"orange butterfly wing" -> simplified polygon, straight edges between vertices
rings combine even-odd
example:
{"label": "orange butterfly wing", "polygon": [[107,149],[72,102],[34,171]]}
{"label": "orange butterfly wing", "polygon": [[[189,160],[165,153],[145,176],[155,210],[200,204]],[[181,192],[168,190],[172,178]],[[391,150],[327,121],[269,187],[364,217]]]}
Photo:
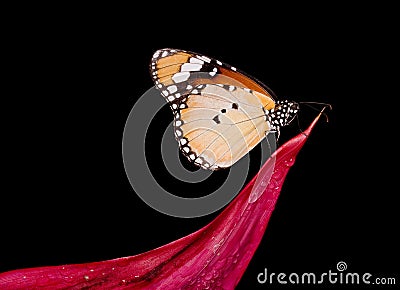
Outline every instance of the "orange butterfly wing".
{"label": "orange butterfly wing", "polygon": [[189,160],[206,169],[216,169],[230,167],[258,144],[270,130],[270,125],[265,114],[271,109],[275,107],[274,95],[272,91],[260,82],[231,66],[214,59],[198,54],[186,51],[173,49],[162,49],[154,53],[150,66],[150,71],[156,86],[169,103],[174,113],[175,136],[183,153]]}
{"label": "orange butterfly wing", "polygon": [[255,92],[266,110],[272,109],[275,103],[274,101],[275,95],[268,87],[253,77],[248,76],[243,72],[230,65],[214,59],[202,55],[187,51],[167,48],[156,51],[153,56],[150,66],[150,71],[157,88],[161,91],[164,97],[169,101],[173,100],[174,93],[178,92],[178,98],[189,93],[192,88],[201,84],[221,84],[232,85],[237,87],[248,88]]}
{"label": "orange butterfly wing", "polygon": [[259,100],[251,90],[225,85],[207,84],[197,86],[187,98],[185,105],[175,116],[175,135],[185,155],[193,162],[205,168],[214,170],[220,168],[230,167],[258,144],[265,136],[266,132],[270,131],[269,123]]}

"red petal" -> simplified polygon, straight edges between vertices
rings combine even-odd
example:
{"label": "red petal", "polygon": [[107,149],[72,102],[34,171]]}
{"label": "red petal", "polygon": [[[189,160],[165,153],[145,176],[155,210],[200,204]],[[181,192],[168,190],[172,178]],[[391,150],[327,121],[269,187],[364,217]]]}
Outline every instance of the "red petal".
{"label": "red petal", "polygon": [[289,169],[294,163],[296,157],[318,119],[319,115],[304,133],[298,135],[282,145],[264,165],[259,172],[229,205],[211,223],[194,233],[156,249],[134,256],[92,263],[32,268],[11,271],[0,274],[0,289],[30,289],[40,287],[55,289],[79,289],[87,287],[94,289],[192,289],[233,289],[238,283],[247,267],[259,244],[264,233],[280,192],[285,177]]}

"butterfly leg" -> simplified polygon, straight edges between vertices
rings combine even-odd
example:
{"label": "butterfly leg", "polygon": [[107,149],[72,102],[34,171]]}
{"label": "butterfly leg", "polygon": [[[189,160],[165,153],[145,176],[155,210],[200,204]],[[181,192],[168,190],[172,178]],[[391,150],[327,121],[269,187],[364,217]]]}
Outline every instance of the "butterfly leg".
{"label": "butterfly leg", "polygon": [[[276,127],[276,129],[274,130],[269,131],[268,133],[276,133],[276,140],[279,140],[280,134],[280,127]],[[267,135],[267,132],[266,133]]]}

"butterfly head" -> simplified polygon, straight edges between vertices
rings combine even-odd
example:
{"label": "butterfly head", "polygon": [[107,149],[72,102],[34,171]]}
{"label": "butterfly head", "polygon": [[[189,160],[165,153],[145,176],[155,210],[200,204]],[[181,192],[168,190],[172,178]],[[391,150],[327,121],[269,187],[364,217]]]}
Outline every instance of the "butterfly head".
{"label": "butterfly head", "polygon": [[271,127],[274,128],[285,126],[291,123],[291,122],[295,117],[296,116],[298,111],[299,111],[299,104],[293,101],[283,100],[281,101],[277,101],[275,106],[273,109],[269,110],[269,115]]}

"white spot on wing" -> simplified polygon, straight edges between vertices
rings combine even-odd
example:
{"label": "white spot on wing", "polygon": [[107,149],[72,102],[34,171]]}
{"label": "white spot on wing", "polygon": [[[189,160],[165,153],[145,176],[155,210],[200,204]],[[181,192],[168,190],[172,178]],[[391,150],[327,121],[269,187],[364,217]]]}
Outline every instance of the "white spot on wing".
{"label": "white spot on wing", "polygon": [[168,55],[168,53],[169,52],[165,51],[161,54],[161,57],[164,57]]}
{"label": "white spot on wing", "polygon": [[171,94],[177,91],[177,86],[176,85],[172,85],[167,88],[167,89]]}
{"label": "white spot on wing", "polygon": [[234,71],[238,70],[236,68],[232,66],[231,69]]}
{"label": "white spot on wing", "polygon": [[156,51],[153,55],[153,58],[158,58],[158,57],[160,53],[160,51]]}
{"label": "white spot on wing", "polygon": [[202,65],[201,64],[193,63],[184,63],[181,67],[181,72],[190,71],[199,71],[202,67]]}
{"label": "white spot on wing", "polygon": [[162,93],[165,97],[169,95],[167,94],[169,94],[167,90],[163,90]]}
{"label": "white spot on wing", "polygon": [[201,60],[197,58],[193,57],[191,57],[189,61],[191,62],[189,63],[198,64],[204,64],[204,61]]}
{"label": "white spot on wing", "polygon": [[179,83],[185,81],[190,77],[190,73],[188,72],[179,72],[175,74],[174,74],[172,78],[172,79],[175,83]]}
{"label": "white spot on wing", "polygon": [[203,56],[197,55],[197,57],[203,60],[208,63],[212,62],[211,61],[211,59],[205,56]]}

